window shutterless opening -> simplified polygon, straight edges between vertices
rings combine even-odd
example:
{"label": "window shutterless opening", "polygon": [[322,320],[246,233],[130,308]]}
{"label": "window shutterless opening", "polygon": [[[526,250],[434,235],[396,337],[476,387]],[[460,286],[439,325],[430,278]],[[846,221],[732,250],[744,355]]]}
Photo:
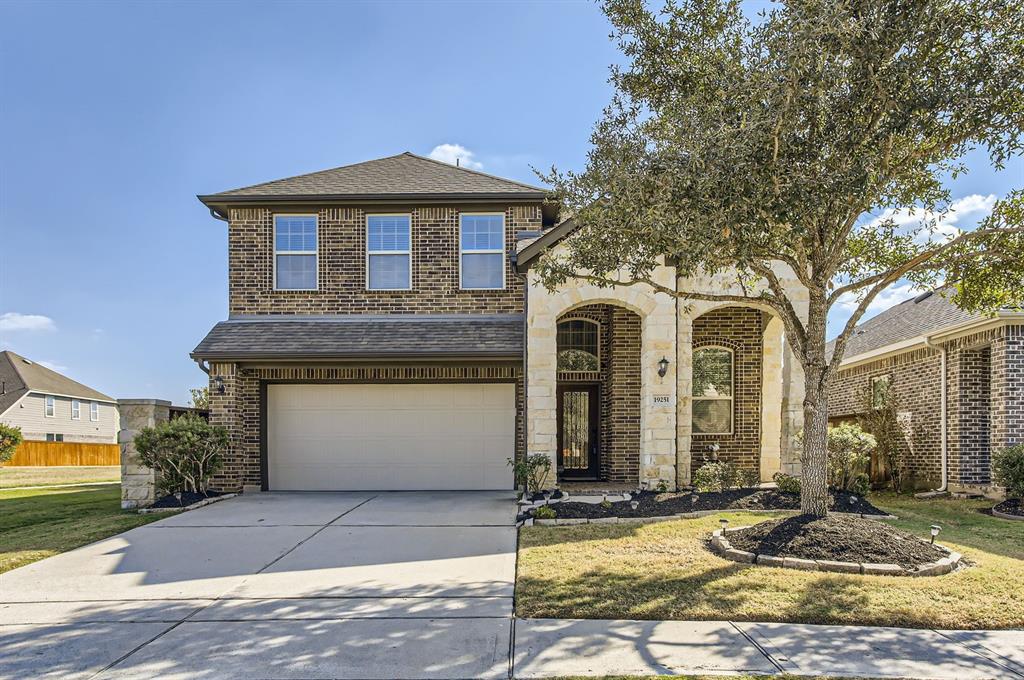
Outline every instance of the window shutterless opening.
{"label": "window shutterless opening", "polygon": [[460,218],[460,252],[459,256],[460,278],[460,288],[467,290],[500,290],[506,288],[505,259],[505,236],[504,213],[461,213]]}
{"label": "window shutterless opening", "polygon": [[411,290],[411,214],[375,214],[367,216],[366,231],[367,244],[366,257],[366,286],[368,290]]}
{"label": "window shutterless opening", "polygon": [[274,290],[318,290],[318,221],[316,215],[274,215]]}

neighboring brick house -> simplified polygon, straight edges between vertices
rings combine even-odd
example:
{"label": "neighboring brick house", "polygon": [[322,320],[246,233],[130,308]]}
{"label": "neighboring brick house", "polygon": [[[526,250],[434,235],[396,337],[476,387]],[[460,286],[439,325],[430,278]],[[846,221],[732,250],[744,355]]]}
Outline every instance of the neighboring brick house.
{"label": "neighboring brick house", "polygon": [[[802,417],[802,376],[784,350],[782,324],[763,309],[701,302],[683,304],[644,285],[602,289],[574,280],[551,292],[538,282],[531,265],[573,233],[572,221],[560,222],[544,190],[407,153],[198,198],[228,227],[229,318],[217,324],[191,354],[210,375],[210,418],[230,429],[231,449],[215,485],[225,490],[292,489],[493,489],[513,486],[507,458],[540,452],[554,459],[559,484],[573,479],[629,485],[686,485],[692,472],[711,452],[769,478],[777,470],[796,471],[794,439]],[[660,284],[722,291],[721,279],[680,280],[670,266],[654,272]],[[796,285],[781,269],[784,285]]]}
{"label": "neighboring brick house", "polygon": [[0,355],[0,423],[20,427],[24,440],[37,441],[97,443],[116,443],[119,426],[119,415],[116,401],[110,397],[11,351],[2,351]]}
{"label": "neighboring brick house", "polygon": [[872,386],[890,385],[907,435],[906,466],[915,487],[989,492],[991,485],[991,452],[1024,441],[1024,314],[1005,310],[991,317],[965,312],[938,293],[926,293],[893,307],[857,327],[829,390],[829,413],[832,420],[853,420],[869,406]]}

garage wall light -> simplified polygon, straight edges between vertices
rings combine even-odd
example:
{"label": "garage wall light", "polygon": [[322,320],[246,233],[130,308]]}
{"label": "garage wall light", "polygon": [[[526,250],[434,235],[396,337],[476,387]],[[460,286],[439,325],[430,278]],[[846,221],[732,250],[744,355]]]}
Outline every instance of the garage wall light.
{"label": "garage wall light", "polygon": [[216,394],[222,395],[225,394],[226,390],[223,377],[221,376],[214,376],[212,379],[212,391]]}

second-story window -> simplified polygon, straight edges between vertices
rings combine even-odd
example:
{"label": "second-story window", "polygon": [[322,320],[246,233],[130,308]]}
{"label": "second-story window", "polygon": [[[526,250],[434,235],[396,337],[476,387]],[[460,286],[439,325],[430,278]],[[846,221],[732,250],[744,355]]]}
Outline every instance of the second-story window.
{"label": "second-story window", "polygon": [[367,288],[371,290],[411,290],[411,220],[409,214],[391,214],[389,215],[371,215],[367,217]]}
{"label": "second-story window", "polygon": [[73,420],[79,420],[80,416],[81,402],[78,400],[72,400],[72,416],[71,416]]}
{"label": "second-story window", "polygon": [[503,289],[505,285],[504,246],[504,214],[461,214],[460,219],[460,288],[465,289]]}
{"label": "second-story window", "polygon": [[316,215],[275,215],[274,224],[275,290],[317,290],[317,219]]}
{"label": "second-story window", "polygon": [[96,402],[90,402],[90,420],[94,422],[99,421],[99,404]]}
{"label": "second-story window", "polygon": [[44,396],[44,417],[55,417],[55,398],[52,396]]}

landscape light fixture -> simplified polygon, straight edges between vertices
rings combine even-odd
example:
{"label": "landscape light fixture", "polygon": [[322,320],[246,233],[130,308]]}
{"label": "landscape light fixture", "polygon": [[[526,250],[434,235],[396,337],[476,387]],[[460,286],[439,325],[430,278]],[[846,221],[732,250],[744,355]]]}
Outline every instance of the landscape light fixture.
{"label": "landscape light fixture", "polygon": [[941,527],[938,525],[931,525],[930,529],[931,539],[931,543],[934,544],[936,538],[941,530]]}
{"label": "landscape light fixture", "polygon": [[721,529],[723,533],[724,534],[728,528],[729,520],[725,518],[720,518],[720,523]]}
{"label": "landscape light fixture", "polygon": [[667,358],[663,356],[663,357],[658,363],[658,376],[664,378],[668,370],[669,362]]}
{"label": "landscape light fixture", "polygon": [[634,499],[630,501],[630,506],[633,510],[637,510],[639,503],[637,500]]}

